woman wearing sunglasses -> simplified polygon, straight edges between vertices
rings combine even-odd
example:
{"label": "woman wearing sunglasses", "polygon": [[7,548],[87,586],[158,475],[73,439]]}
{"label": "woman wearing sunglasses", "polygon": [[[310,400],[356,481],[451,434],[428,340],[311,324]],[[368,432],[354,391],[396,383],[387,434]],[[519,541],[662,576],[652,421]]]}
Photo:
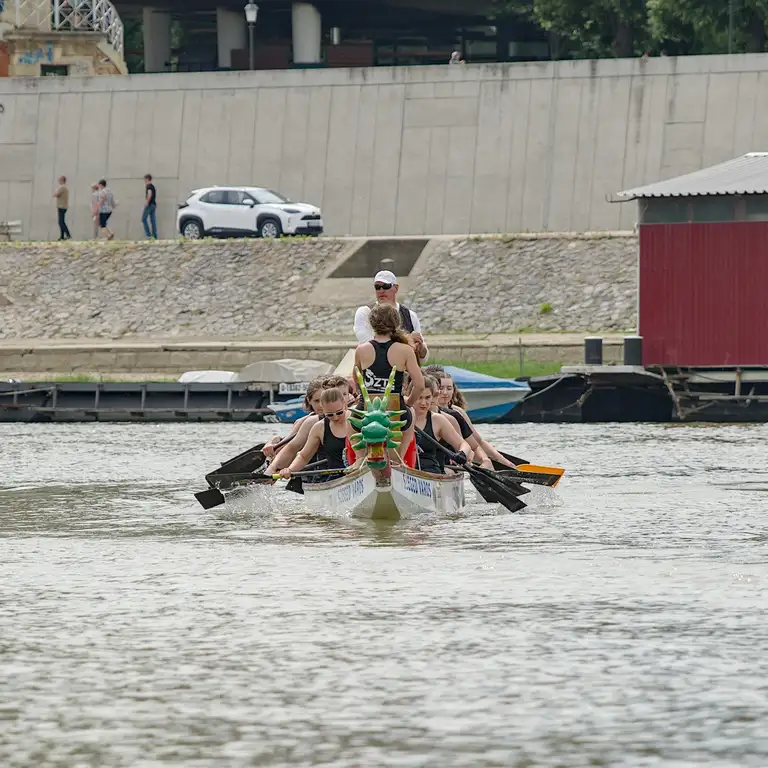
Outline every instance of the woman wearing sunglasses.
{"label": "woman wearing sunglasses", "polygon": [[305,445],[287,468],[279,470],[282,478],[289,479],[292,472],[298,472],[312,460],[320,450],[327,462],[325,469],[340,469],[339,474],[322,475],[323,482],[338,478],[346,467],[345,451],[349,427],[347,418],[348,414],[345,394],[338,388],[324,390],[321,397],[323,416],[311,429]]}
{"label": "woman wearing sunglasses", "polygon": [[[311,430],[324,416],[322,401],[322,394],[324,390],[337,389],[349,404],[349,384],[346,378],[336,375],[322,377],[321,391],[316,395],[316,403],[313,407],[314,412],[303,418],[301,426],[296,432],[292,439],[285,443],[276,455],[269,468],[269,473],[277,473],[284,468],[288,467],[307,443]],[[312,457],[312,464],[325,458],[321,447],[316,455]],[[310,400],[311,405],[314,400]]]}

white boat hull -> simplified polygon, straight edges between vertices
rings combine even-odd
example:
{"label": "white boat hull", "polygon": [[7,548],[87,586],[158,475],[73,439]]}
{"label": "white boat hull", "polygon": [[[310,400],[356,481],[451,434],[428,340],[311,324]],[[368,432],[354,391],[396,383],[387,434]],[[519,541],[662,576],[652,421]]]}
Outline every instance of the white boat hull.
{"label": "white boat hull", "polygon": [[367,467],[343,478],[325,483],[304,484],[304,499],[307,506],[338,516],[348,516],[379,520],[392,520],[408,519],[423,514],[447,515],[460,511],[465,505],[463,474],[449,476],[435,475],[393,466],[390,479],[378,479]]}

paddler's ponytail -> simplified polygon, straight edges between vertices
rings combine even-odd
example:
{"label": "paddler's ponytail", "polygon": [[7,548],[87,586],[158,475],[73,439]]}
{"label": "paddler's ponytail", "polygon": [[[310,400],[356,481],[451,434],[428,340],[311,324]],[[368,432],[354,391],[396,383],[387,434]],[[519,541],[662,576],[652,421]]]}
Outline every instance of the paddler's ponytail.
{"label": "paddler's ponytail", "polygon": [[402,329],[400,315],[393,305],[389,304],[377,304],[371,310],[369,321],[372,329],[375,335],[379,335],[390,336],[393,341],[406,344],[410,344],[410,338],[406,332]]}

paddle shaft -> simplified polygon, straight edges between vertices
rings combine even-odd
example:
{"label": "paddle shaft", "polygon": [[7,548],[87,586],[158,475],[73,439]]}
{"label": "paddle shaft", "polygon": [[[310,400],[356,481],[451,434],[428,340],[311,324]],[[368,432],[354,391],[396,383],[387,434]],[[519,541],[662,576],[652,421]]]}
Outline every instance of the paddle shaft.
{"label": "paddle shaft", "polygon": [[[274,476],[270,474],[236,473],[231,474],[210,475],[214,483],[219,482],[235,482],[262,481],[273,480]],[[306,471],[319,467],[327,463],[327,458],[319,461],[306,465],[305,470]],[[307,474],[313,474],[311,471]]]}
{"label": "paddle shaft", "polygon": [[528,464],[529,462],[525,459],[520,458],[506,453],[503,451],[497,449],[499,454],[509,461],[514,465],[523,464]]}
{"label": "paddle shaft", "polygon": [[[346,470],[344,469],[325,469],[327,470],[303,471],[291,472],[291,478],[296,477],[301,477],[316,476],[332,474],[344,474]],[[272,474],[270,477],[274,479],[281,479],[281,474]],[[326,463],[326,459],[321,462],[317,464]],[[310,467],[315,465],[306,465]]]}
{"label": "paddle shaft", "polygon": [[[212,487],[205,491],[197,493],[194,495],[204,509],[212,509],[225,503],[226,498],[219,488],[213,484],[217,482],[227,482],[229,487],[225,490],[229,490],[234,486],[272,482],[275,478],[269,475],[256,475],[248,473],[231,473],[229,474],[223,474],[217,477],[213,475],[207,476],[211,479]],[[309,469],[320,466],[328,462],[324,459],[307,465]],[[310,472],[306,474],[314,474]]]}

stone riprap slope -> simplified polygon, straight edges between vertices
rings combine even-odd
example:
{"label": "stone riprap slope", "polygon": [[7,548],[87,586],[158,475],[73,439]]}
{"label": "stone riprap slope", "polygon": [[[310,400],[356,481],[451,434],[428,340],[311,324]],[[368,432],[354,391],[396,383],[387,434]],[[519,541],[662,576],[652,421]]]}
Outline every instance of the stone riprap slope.
{"label": "stone riprap slope", "polygon": [[437,248],[418,264],[418,274],[435,277],[419,280],[418,288],[412,292],[412,302],[427,328],[448,332],[502,332],[522,330],[551,331],[627,330],[635,327],[637,308],[637,237],[625,234],[603,235],[564,236],[522,235],[440,241]]}
{"label": "stone riprap slope", "polygon": [[[1,244],[0,254],[0,339],[167,337],[224,339],[256,338],[262,335],[350,335],[354,308],[311,306],[306,299],[349,246],[349,241],[329,239],[300,239],[277,241],[254,240],[140,243]],[[636,238],[625,236],[521,236],[437,240],[416,266],[407,300],[420,314],[424,327],[433,333],[538,330],[624,330],[634,328],[636,312]]]}

